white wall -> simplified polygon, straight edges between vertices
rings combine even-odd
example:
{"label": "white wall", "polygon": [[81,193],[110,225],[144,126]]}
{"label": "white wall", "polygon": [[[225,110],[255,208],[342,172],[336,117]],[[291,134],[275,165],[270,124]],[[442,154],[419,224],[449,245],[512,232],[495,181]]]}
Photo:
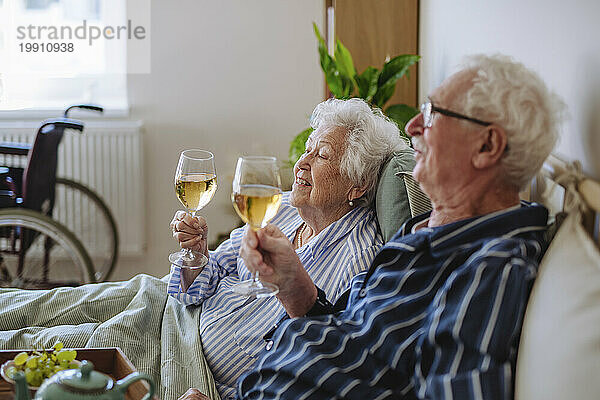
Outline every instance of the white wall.
{"label": "white wall", "polygon": [[215,153],[219,187],[214,199],[203,211],[209,224],[211,239],[219,232],[230,231],[238,221],[233,212],[230,200],[231,178],[237,157],[242,154],[269,154],[286,159],[289,141],[308,125],[308,116],[323,96],[323,78],[318,62],[317,46],[311,24],[314,20],[322,27],[323,0],[180,0],[174,1],[152,0],[151,74],[130,76],[128,88],[133,118],[142,120],[145,126],[146,228],[148,251],[142,259],[123,260],[113,278],[124,279],[140,272],[162,275],[168,272],[167,254],[177,249],[168,225],[174,212],[182,207],[176,199],[173,186],[173,176],[180,151],[187,148],[207,148]]}
{"label": "white wall", "polygon": [[600,179],[600,2],[596,0],[574,0],[570,1],[546,0],[505,0],[501,1],[483,0],[422,0],[420,11],[420,52],[421,56],[419,93],[422,99],[449,74],[460,61],[463,55],[475,53],[504,53],[512,56],[538,72],[548,85],[564,99],[568,106],[570,118],[565,124],[556,152],[565,158],[582,160],[585,171],[595,177]]}

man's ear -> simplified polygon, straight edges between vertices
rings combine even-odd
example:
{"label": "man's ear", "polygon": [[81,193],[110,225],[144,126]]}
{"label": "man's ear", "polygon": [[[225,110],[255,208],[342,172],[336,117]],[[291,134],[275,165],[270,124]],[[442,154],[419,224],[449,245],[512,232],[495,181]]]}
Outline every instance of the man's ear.
{"label": "man's ear", "polygon": [[364,195],[364,194],[366,191],[366,186],[361,188],[353,187],[351,188],[348,194],[348,201],[352,201],[357,199]]}
{"label": "man's ear", "polygon": [[507,135],[503,128],[497,125],[493,124],[488,126],[481,133],[482,137],[480,149],[473,157],[473,164],[475,168],[486,168],[498,163],[506,150],[508,144],[507,141]]}

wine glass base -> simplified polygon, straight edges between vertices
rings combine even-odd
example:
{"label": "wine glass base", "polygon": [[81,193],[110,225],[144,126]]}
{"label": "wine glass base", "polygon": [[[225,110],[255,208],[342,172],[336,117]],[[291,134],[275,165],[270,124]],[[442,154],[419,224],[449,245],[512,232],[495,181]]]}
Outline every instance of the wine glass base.
{"label": "wine glass base", "polygon": [[194,252],[190,255],[189,253],[179,252],[169,254],[169,260],[171,264],[184,268],[197,269],[202,268],[209,262],[206,256],[198,252]]}
{"label": "wine glass base", "polygon": [[272,296],[276,295],[280,291],[276,285],[268,283],[264,283],[259,281],[257,282],[253,280],[246,280],[235,285],[230,288],[230,291],[239,295],[249,297],[263,298]]}

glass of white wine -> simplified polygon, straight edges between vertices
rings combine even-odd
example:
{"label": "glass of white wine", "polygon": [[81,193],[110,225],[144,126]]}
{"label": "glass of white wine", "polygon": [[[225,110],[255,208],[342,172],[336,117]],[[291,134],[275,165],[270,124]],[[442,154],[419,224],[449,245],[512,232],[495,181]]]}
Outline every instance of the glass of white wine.
{"label": "glass of white wine", "polygon": [[[217,188],[217,180],[213,153],[203,150],[190,149],[181,152],[175,176],[175,188],[176,194],[179,200],[191,216],[195,217],[198,211],[208,204],[211,200]],[[178,252],[169,254],[169,261],[173,264],[182,267],[193,269],[202,268],[206,265],[208,261],[205,255],[190,249],[183,249]]]}
{"label": "glass of white wine", "polygon": [[[281,203],[282,195],[280,175],[276,157],[263,157],[245,156],[238,159],[233,182],[232,201],[234,209],[243,221],[247,223],[252,230],[256,231],[265,226],[276,214]],[[259,271],[255,271],[252,279],[238,283],[230,288],[234,292],[243,296],[265,297],[272,296],[278,293],[279,289],[276,285],[259,281]]]}

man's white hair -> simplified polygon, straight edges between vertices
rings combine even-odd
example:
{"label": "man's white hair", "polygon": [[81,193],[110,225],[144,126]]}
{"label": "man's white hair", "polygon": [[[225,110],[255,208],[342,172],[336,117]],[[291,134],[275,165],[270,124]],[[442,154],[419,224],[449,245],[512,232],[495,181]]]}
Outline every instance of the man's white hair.
{"label": "man's white hair", "polygon": [[408,147],[407,143],[401,139],[397,125],[384,115],[380,109],[370,107],[364,100],[356,98],[345,100],[329,99],[317,105],[313,112],[311,119],[311,125],[315,130],[319,128],[343,128],[346,132],[346,147],[340,161],[340,173],[349,178],[353,185],[367,188],[366,193],[355,203],[359,205],[369,205],[374,198],[379,171],[382,165],[394,151]]}
{"label": "man's white hair", "polygon": [[472,87],[466,91],[460,109],[467,115],[500,125],[507,134],[508,149],[502,160],[502,166],[505,172],[507,182],[521,189],[525,187],[539,170],[557,142],[560,127],[566,108],[563,102],[557,95],[550,91],[540,77],[534,72],[507,56],[499,55],[490,56],[482,55],[474,55],[466,58],[464,66],[469,70],[473,70],[475,74]]}

